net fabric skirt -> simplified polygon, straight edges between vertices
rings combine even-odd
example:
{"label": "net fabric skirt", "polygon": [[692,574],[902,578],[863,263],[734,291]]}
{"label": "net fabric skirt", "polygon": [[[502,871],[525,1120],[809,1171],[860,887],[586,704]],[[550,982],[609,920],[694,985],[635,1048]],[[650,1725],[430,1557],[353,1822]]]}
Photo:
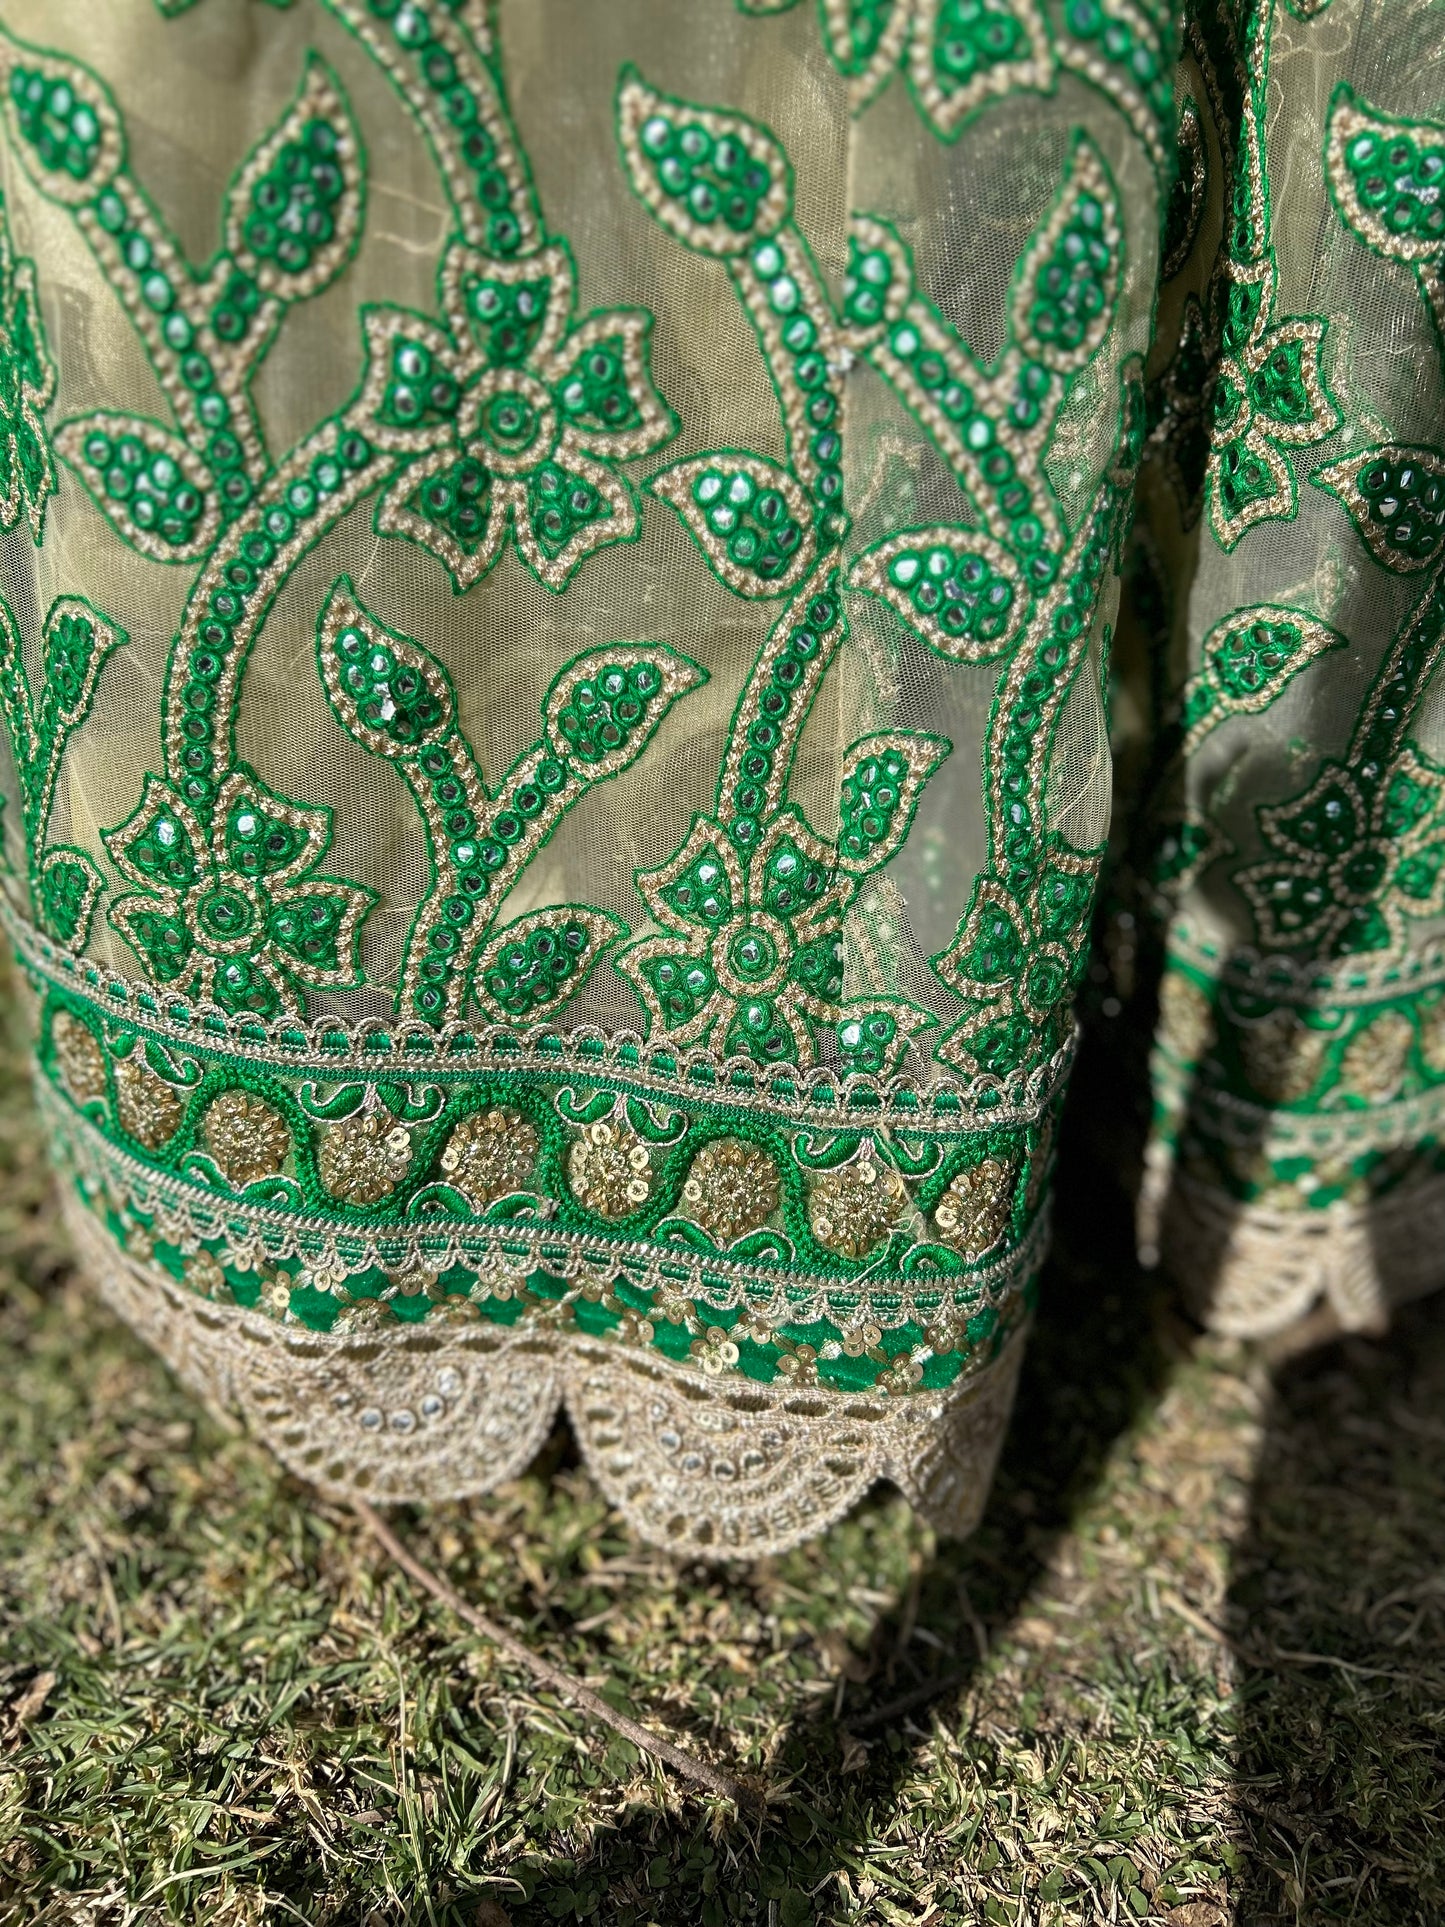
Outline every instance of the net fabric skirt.
{"label": "net fabric skirt", "polygon": [[33,1002],[37,1089],[78,1251],[109,1299],[195,1387],[324,1489],[390,1499],[464,1496],[516,1475],[564,1406],[599,1485],[643,1535],[684,1552],[744,1556],[794,1544],[887,1477],[943,1532],[967,1532],[985,1501],[1033,1308],[1078,1003],[1149,1070],[1156,1113],[1140,1232],[1222,1330],[1272,1331],[1325,1300],[1353,1326],[1439,1281],[1437,1113],[1445,1085],[1445,765],[1432,683],[1444,621],[1445,459],[1440,453],[1445,104],[1430,91],[1445,9],[1378,18],[1355,0],[1168,11],[1138,3],[561,0],[126,1],[97,23],[79,0],[16,0],[0,27],[5,240],[0,255],[0,648],[8,926]]}

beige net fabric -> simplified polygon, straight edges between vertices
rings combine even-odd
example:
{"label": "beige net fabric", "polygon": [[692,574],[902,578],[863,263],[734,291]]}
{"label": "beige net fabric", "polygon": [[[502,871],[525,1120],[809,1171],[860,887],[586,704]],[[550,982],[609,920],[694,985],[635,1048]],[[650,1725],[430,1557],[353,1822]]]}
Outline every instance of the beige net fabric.
{"label": "beige net fabric", "polygon": [[[1081,983],[1133,956],[1095,1013],[1146,1040],[1164,966],[1151,1209],[1225,1327],[1266,1328],[1328,1293],[1354,1323],[1434,1272],[1386,1258],[1372,1229],[1439,1206],[1433,1152],[1437,772],[1430,706],[1445,488],[1436,434],[1445,140],[1429,76],[1441,13],[1413,7],[1386,31],[1352,1],[1174,19],[1140,0],[501,0],[7,1],[0,24],[0,413],[0,652],[9,928],[35,1000],[37,1084],[79,1250],[114,1303],[192,1383],[324,1488],[406,1499],[479,1492],[523,1467],[564,1403],[598,1482],[645,1537],[735,1555],[792,1544],[889,1477],[944,1530],[967,1531],[985,1499],[1046,1247],[1050,1168]],[[1112,828],[1116,851],[1095,953],[1095,884]],[[1111,721],[1128,805],[1111,811]]]}

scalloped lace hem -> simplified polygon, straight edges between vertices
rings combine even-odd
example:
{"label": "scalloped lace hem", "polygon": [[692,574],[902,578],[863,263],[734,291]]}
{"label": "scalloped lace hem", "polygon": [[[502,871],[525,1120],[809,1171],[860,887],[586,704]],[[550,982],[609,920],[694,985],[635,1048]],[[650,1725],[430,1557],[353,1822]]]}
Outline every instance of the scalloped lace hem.
{"label": "scalloped lace hem", "polygon": [[1282,1211],[1241,1203],[1219,1189],[1182,1174],[1158,1157],[1152,1161],[1139,1212],[1141,1253],[1159,1256],[1206,1327],[1227,1336],[1261,1339],[1284,1331],[1320,1307],[1329,1307],[1343,1330],[1380,1330],[1395,1308],[1445,1286],[1445,1177],[1412,1183],[1363,1204],[1341,1202],[1316,1212]]}
{"label": "scalloped lace hem", "polygon": [[82,1263],[109,1304],[210,1408],[240,1421],[291,1470],[329,1495],[396,1504],[480,1496],[525,1469],[565,1408],[592,1478],[642,1538],[682,1557],[747,1558],[783,1551],[826,1529],[880,1480],[891,1480],[934,1529],[949,1537],[970,1533],[983,1512],[1012,1403],[1025,1339],[1020,1332],[990,1365],[943,1391],[882,1397],[710,1376],[654,1354],[634,1355],[602,1340],[473,1322],[418,1325],[376,1335],[325,1335],[196,1297],[158,1270],[128,1258],[84,1209],[67,1197],[61,1207]]}

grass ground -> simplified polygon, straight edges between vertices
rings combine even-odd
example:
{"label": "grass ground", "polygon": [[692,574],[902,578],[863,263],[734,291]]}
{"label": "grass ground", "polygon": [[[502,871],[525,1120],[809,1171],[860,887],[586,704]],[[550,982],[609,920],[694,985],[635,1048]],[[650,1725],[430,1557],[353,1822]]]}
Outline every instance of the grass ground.
{"label": "grass ground", "polygon": [[518,1677],[387,1564],[345,1510],[318,1502],[253,1445],[213,1425],[69,1270],[22,1081],[6,1059],[0,1093],[0,1922],[548,1923],[1090,1923],[1414,1923],[1445,1921],[1445,1319],[1421,1306],[1383,1343],[1348,1342],[1285,1365],[1193,1333],[1158,1285],[1129,1268],[1117,1206],[1099,1191],[1072,1200],[1004,1463],[984,1526],[966,1546],[940,1544],[885,1492],[810,1547],[733,1573],[681,1568],[635,1544],[599,1501],[561,1429],[529,1475],[486,1501],[407,1516],[408,1538],[473,1600],[631,1711],[751,1781],[766,1797],[762,1819],[695,1797]]}

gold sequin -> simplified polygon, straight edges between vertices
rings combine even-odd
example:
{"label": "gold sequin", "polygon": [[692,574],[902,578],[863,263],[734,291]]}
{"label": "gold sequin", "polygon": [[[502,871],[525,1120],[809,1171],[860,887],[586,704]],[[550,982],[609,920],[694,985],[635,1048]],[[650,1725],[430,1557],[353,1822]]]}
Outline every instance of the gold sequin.
{"label": "gold sequin", "polygon": [[704,1336],[693,1341],[690,1347],[690,1357],[708,1376],[720,1376],[738,1364],[739,1350],[726,1329],[711,1326]]}
{"label": "gold sequin", "polygon": [[204,1250],[186,1259],[183,1268],[184,1281],[188,1288],[202,1296],[213,1297],[225,1283],[222,1267],[214,1255]]}
{"label": "gold sequin", "polygon": [[824,1173],[815,1179],[810,1190],[810,1219],[814,1235],[824,1247],[846,1257],[857,1258],[869,1253],[898,1222],[908,1203],[908,1193],[898,1173],[866,1156]]}
{"label": "gold sequin", "polygon": [[1293,1010],[1278,1009],[1256,1025],[1241,1028],[1238,1034],[1240,1052],[1249,1081],[1259,1095],[1269,1103],[1292,1103],[1306,1097],[1318,1080],[1329,1041],[1328,1034],[1305,1026]]}
{"label": "gold sequin", "polygon": [[321,1182],[331,1196],[343,1202],[358,1205],[374,1204],[388,1197],[405,1178],[411,1159],[411,1134],[387,1115],[370,1112],[350,1117],[327,1132],[319,1144],[318,1163]]}
{"label": "gold sequin", "polygon": [[156,1150],[171,1138],[179,1127],[184,1111],[184,1103],[173,1088],[144,1064],[137,1053],[114,1064],[120,1125],[134,1138],[148,1149]]}
{"label": "gold sequin", "polygon": [[587,1126],[569,1148],[568,1175],[573,1193],[586,1208],[606,1218],[619,1218],[640,1207],[650,1196],[655,1179],[652,1148],[637,1135],[605,1120]]}
{"label": "gold sequin", "polygon": [[957,1172],[935,1207],[934,1223],[943,1241],[969,1260],[981,1257],[996,1245],[1006,1229],[1010,1217],[1017,1178],[1017,1164],[987,1156],[980,1163]]}
{"label": "gold sequin", "polygon": [[1198,1063],[1212,1039],[1214,1022],[1210,1000],[1193,981],[1176,970],[1167,970],[1160,985],[1158,1036],[1160,1043],[1180,1064],[1191,1065]]}
{"label": "gold sequin", "polygon": [[53,1018],[51,1035],[56,1058],[67,1090],[77,1104],[85,1104],[104,1096],[106,1088],[105,1059],[100,1045],[89,1025],[62,1010]]}
{"label": "gold sequin", "polygon": [[694,1159],[681,1192],[685,1214],[717,1242],[725,1244],[767,1223],[779,1205],[780,1178],[773,1158],[756,1146],[732,1136],[707,1142]]}
{"label": "gold sequin", "polygon": [[539,1148],[538,1134],[521,1112],[513,1107],[497,1107],[463,1119],[452,1132],[440,1158],[440,1171],[479,1208],[525,1187],[533,1172]]}
{"label": "gold sequin", "polygon": [[1398,1094],[1413,1041],[1413,1027],[1403,1012],[1396,1010],[1383,1012],[1354,1036],[1343,1054],[1340,1067],[1342,1083],[1350,1093],[1373,1102],[1385,1102]]}
{"label": "gold sequin", "polygon": [[280,1172],[291,1145],[290,1130],[283,1116],[264,1100],[240,1089],[223,1092],[208,1106],[202,1123],[206,1144],[220,1170],[231,1183],[240,1186]]}

